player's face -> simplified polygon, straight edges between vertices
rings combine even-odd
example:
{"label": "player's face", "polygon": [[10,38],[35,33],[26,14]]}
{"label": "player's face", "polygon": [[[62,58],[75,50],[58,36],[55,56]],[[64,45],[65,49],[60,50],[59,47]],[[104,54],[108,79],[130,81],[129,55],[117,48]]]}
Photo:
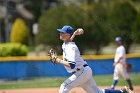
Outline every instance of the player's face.
{"label": "player's face", "polygon": [[119,46],[123,43],[120,42],[116,42],[116,46]]}
{"label": "player's face", "polygon": [[67,33],[62,33],[61,31],[60,36],[60,40],[63,40],[65,43],[65,41],[69,41],[71,36],[71,35]]}

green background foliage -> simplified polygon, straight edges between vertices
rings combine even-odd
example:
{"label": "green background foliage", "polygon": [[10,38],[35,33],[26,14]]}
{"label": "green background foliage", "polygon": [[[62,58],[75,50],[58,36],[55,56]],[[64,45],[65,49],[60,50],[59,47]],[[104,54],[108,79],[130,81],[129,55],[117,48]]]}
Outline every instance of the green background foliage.
{"label": "green background foliage", "polygon": [[[92,8],[93,10],[88,9],[88,10],[84,11],[86,10],[77,6],[72,5],[74,6],[73,7],[69,6],[61,5],[61,6],[49,10],[44,13],[44,15],[42,15],[39,21],[39,32],[36,37],[36,40],[37,44],[45,44],[49,45],[53,47],[58,47],[62,44],[59,43],[61,42],[59,39],[59,34],[56,29],[58,28],[62,28],[64,24],[65,25],[71,25],[75,30],[82,27],[84,29],[85,33],[83,36],[76,37],[76,39],[75,40],[79,47],[82,52],[83,52],[85,48],[90,49],[91,49],[95,48],[96,52],[96,54],[99,54],[100,48],[108,43],[109,39],[108,40],[109,36],[107,35],[106,34],[106,30],[104,25],[105,23],[105,21],[103,22],[99,20],[106,20],[106,14],[104,14],[104,8],[104,7],[102,8],[103,10],[99,11],[95,11],[96,9],[94,11],[94,7]],[[100,6],[99,5],[95,5],[95,9],[97,7],[99,8]],[[98,16],[100,18],[95,18]],[[92,14],[91,10],[92,11],[94,12]],[[100,21],[100,23],[96,22],[99,21]],[[87,45],[90,43],[90,46]],[[55,21],[53,20],[56,19]],[[63,14],[62,12],[63,10]],[[102,15],[103,14],[105,15]]]}
{"label": "green background foliage", "polygon": [[[56,8],[51,9],[45,12],[41,17],[39,21],[39,32],[36,36],[36,43],[39,44],[44,44],[49,45],[55,48],[58,47],[60,47],[61,43],[60,45],[61,41],[59,39],[59,34],[57,30],[58,28],[62,28],[64,24],[65,25],[71,25],[76,31],[76,28],[80,27],[84,27],[86,15],[82,9],[81,9],[77,6],[75,6],[71,7],[62,5]],[[78,12],[81,11],[81,13]]]}
{"label": "green background foliage", "polygon": [[28,50],[27,46],[23,45],[19,43],[1,43],[0,46],[0,55],[1,57],[10,56],[26,56],[28,52]]}
{"label": "green background foliage", "polygon": [[[10,41],[12,42],[16,42],[24,44],[29,45],[34,48],[34,45],[38,46],[43,45],[43,46],[56,48],[57,52],[61,53],[60,48],[62,43],[59,39],[59,34],[57,31],[58,28],[62,28],[65,25],[71,25],[74,29],[75,30],[78,28],[83,28],[85,32],[84,35],[78,36],[74,39],[74,40],[80,49],[81,53],[87,53],[84,51],[88,51],[90,50],[94,52],[94,54],[102,54],[102,49],[106,46],[110,45],[113,43],[116,36],[121,36],[123,39],[126,49],[126,51],[128,54],[132,44],[139,44],[140,30],[139,32],[140,19],[139,14],[140,16],[140,2],[137,0],[102,0],[94,1],[90,0],[82,2],[79,2],[82,0],[75,1],[75,3],[63,1],[51,0],[47,1],[41,0],[40,1],[36,0],[34,1],[30,0],[24,3],[25,7],[28,11],[34,15],[33,20],[31,19],[25,19],[27,18],[22,19],[20,18],[24,18],[21,16],[11,17],[14,18],[11,22],[12,24],[13,22],[12,29],[10,35]],[[39,24],[39,31],[37,34],[32,31],[33,30],[32,26],[34,22]],[[6,34],[1,36],[5,38]],[[3,35],[6,32],[2,32]],[[14,19],[17,17],[17,19],[16,20]],[[16,21],[15,22],[12,21],[14,20]],[[36,4],[31,4],[34,3]]]}
{"label": "green background foliage", "polygon": [[113,38],[115,38],[117,36],[121,36],[123,39],[124,43],[126,47],[126,51],[128,54],[129,50],[129,49],[133,41],[132,36],[132,30],[133,32],[132,28],[135,21],[136,15],[137,17],[137,12],[133,6],[132,7],[131,3],[127,2],[120,2],[116,3],[113,7],[113,8],[110,12],[109,20],[111,25],[112,30],[112,34],[111,32]]}
{"label": "green background foliage", "polygon": [[102,47],[106,46],[111,43],[113,42],[114,44],[114,40],[116,36],[121,36],[123,39],[126,48],[126,52],[129,53],[129,50],[132,44],[137,43],[139,43],[139,37],[140,33],[139,28],[139,9],[136,4],[136,3],[130,0],[123,0],[125,1],[120,0],[116,1],[109,0],[106,2],[99,2],[85,3],[78,6],[76,5],[71,4],[67,5],[59,5],[56,7],[51,8],[48,10],[43,14],[42,15],[39,20],[39,32],[36,36],[36,40],[35,40],[37,45],[42,44],[56,48],[60,47],[62,42],[59,39],[59,35],[56,29],[61,28],[65,25],[71,25],[75,30],[80,27],[81,28],[83,28],[85,32],[84,35],[78,36],[73,40],[77,43],[78,47],[79,45],[80,50],[82,53],[87,50],[92,50],[97,54],[101,54],[101,51]]}
{"label": "green background foliage", "polygon": [[139,12],[136,18],[135,22],[132,28],[133,32],[132,30],[132,38],[135,44],[136,43],[140,43],[140,14]]}

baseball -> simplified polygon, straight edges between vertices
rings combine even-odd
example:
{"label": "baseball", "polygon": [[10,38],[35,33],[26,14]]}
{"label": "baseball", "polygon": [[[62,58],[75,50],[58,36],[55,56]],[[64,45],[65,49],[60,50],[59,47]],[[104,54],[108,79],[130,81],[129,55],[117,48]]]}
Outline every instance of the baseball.
{"label": "baseball", "polygon": [[78,31],[81,35],[82,34],[84,33],[84,30],[81,28],[79,28]]}

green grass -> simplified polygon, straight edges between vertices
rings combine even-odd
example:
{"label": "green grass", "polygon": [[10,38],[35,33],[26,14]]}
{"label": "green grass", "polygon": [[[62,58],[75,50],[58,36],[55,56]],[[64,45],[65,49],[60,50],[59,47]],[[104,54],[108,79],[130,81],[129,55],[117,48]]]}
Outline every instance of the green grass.
{"label": "green grass", "polygon": [[[112,84],[113,80],[113,75],[107,75],[101,76],[103,75],[100,76],[99,74],[98,76],[94,76],[95,82],[96,80],[97,85],[102,86],[110,86]],[[130,79],[131,79],[133,84],[136,85],[140,85],[140,73],[132,73],[134,74],[129,74]],[[123,86],[128,84],[127,83],[121,76],[119,80],[119,81],[117,85]]]}
{"label": "green grass", "polygon": [[[60,78],[56,77],[53,77],[49,78],[36,78],[25,80],[12,81],[8,81],[0,82],[0,89],[10,89],[25,88],[40,88],[55,87],[59,87],[62,82],[66,79],[68,78],[66,77]],[[94,76],[94,78],[98,86],[110,86],[112,83],[113,79],[112,75],[98,75]],[[132,73],[134,74],[129,74],[130,77],[133,82],[134,85],[140,85],[140,73]],[[123,86],[128,84],[121,78],[120,77],[120,81],[119,79],[118,85],[121,85],[119,86],[123,85]]]}

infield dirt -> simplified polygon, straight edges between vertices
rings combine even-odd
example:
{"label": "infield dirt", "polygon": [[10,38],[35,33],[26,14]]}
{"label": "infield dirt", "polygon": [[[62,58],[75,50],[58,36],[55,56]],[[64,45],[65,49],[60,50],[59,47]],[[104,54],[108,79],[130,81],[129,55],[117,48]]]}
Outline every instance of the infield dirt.
{"label": "infield dirt", "polygon": [[[0,93],[58,93],[59,89],[60,88],[30,88],[28,89],[4,89],[0,90]],[[87,93],[81,88],[80,87],[72,89],[69,93]],[[140,93],[140,86],[134,86],[134,93]],[[116,89],[122,89],[123,87],[124,86],[120,86],[116,87]],[[104,89],[102,88],[108,88],[104,86],[102,86],[98,88]]]}

